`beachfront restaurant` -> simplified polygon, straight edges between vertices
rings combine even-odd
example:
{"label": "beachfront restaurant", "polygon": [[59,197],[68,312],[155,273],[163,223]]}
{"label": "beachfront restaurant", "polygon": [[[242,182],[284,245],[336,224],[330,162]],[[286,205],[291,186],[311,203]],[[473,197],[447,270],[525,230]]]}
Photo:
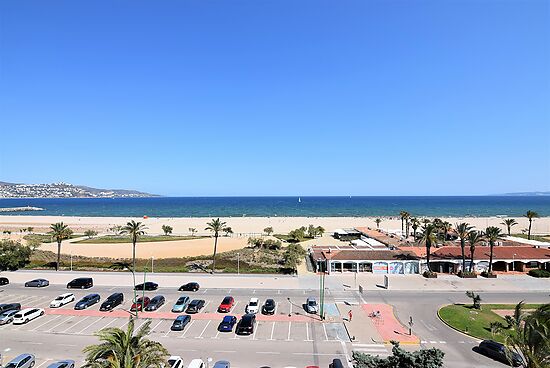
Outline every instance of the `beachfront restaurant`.
{"label": "beachfront restaurant", "polygon": [[[493,271],[502,272],[527,272],[531,269],[542,269],[550,271],[550,249],[528,246],[495,246],[493,249]],[[462,268],[462,263],[461,248],[456,246],[445,246],[433,251],[430,263],[431,270],[435,272],[448,273],[454,274],[459,272]],[[489,265],[490,251],[489,246],[477,246],[474,255],[474,264],[472,270],[478,272],[487,271]],[[466,248],[466,270],[470,270],[470,257],[468,248]],[[425,262],[423,262],[423,270],[425,267]]]}
{"label": "beachfront restaurant", "polygon": [[358,249],[338,247],[338,249],[327,247],[311,247],[310,256],[315,269],[318,272],[336,273],[355,272],[368,272],[376,274],[418,274],[420,269],[420,259],[412,253],[407,251]]}

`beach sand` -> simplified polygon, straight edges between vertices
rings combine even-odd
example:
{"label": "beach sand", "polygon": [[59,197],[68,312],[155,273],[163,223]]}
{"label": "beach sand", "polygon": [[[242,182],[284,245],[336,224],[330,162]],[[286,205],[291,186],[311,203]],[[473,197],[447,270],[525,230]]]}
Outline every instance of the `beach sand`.
{"label": "beach sand", "polygon": [[[259,236],[266,227],[272,227],[276,233],[287,233],[293,229],[311,224],[324,227],[328,234],[339,228],[350,228],[364,226],[376,227],[373,217],[231,217],[220,219],[234,230],[233,237],[220,237],[219,252],[237,249],[245,247],[249,236]],[[89,229],[93,229],[100,233],[108,233],[108,229],[116,225],[123,225],[132,218],[110,217],[75,217],[53,216],[20,216],[8,215],[0,217],[0,231],[12,230],[12,238],[20,238],[19,229],[32,226],[36,233],[46,232],[52,223],[63,221],[77,234]],[[177,257],[211,254],[213,246],[213,238],[179,241],[142,243],[137,246],[138,257],[143,258],[154,257],[158,258]],[[189,228],[196,228],[198,235],[211,235],[205,228],[207,223],[212,218],[133,218],[134,220],[143,222],[147,227],[147,234],[162,234],[161,225],[169,225],[173,227],[173,235],[190,235]],[[62,253],[86,256],[128,257],[131,252],[131,244],[73,244],[64,241]],[[505,230],[504,226],[500,224],[504,219],[495,217],[441,218],[453,224],[460,222],[467,222],[479,229],[483,229],[489,226],[497,226]],[[550,216],[533,220],[532,234],[550,234]],[[390,231],[402,229],[399,217],[389,218],[380,217],[384,220],[380,225],[382,229]],[[518,233],[529,226],[527,218],[520,217],[515,220],[520,224],[513,227],[513,233]],[[43,244],[40,249],[56,251],[56,244]],[[322,244],[331,239],[323,237]]]}

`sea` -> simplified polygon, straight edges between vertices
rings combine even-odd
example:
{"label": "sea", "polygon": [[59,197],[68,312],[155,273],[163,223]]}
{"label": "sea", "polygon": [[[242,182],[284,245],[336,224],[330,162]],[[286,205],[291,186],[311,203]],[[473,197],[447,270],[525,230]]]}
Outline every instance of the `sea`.
{"label": "sea", "polygon": [[0,199],[0,208],[29,206],[43,208],[43,211],[9,212],[1,215],[32,215],[110,217],[254,217],[337,217],[398,216],[400,211],[405,210],[414,216],[441,217],[457,217],[522,216],[528,210],[536,211],[540,216],[550,216],[550,196],[336,196],[328,197],[308,196],[294,197],[162,197],[138,198],[70,198]]}

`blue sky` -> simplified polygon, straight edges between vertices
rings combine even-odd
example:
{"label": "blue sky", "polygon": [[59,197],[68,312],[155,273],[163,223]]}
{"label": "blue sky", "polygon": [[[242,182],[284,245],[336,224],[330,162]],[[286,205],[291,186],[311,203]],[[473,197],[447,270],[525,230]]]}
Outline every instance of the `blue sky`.
{"label": "blue sky", "polygon": [[166,195],[453,195],[550,190],[550,14],[548,1],[306,1],[204,1],[35,1],[7,0],[0,2],[0,181],[36,183],[62,181],[104,188],[130,188]]}

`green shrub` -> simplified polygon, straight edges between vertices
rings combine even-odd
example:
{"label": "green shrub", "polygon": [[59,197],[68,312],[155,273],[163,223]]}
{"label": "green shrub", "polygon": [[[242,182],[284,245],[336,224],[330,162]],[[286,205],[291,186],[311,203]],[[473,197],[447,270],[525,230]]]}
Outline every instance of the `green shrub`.
{"label": "green shrub", "polygon": [[530,276],[538,278],[549,278],[550,276],[550,271],[538,269],[533,269],[528,272],[528,273]]}

